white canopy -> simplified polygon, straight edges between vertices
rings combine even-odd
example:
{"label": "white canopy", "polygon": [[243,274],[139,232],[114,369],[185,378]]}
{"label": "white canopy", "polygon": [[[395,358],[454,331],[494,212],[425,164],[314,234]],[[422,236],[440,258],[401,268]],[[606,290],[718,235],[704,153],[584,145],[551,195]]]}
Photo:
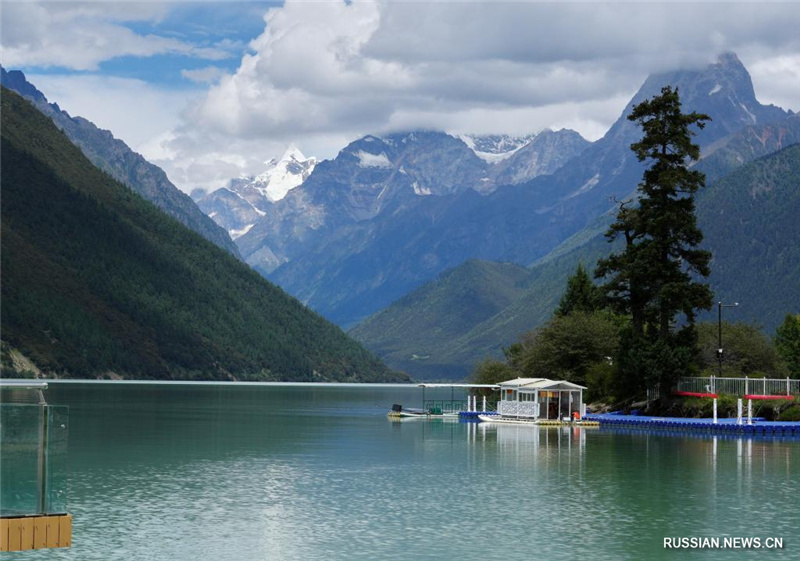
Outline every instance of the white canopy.
{"label": "white canopy", "polygon": [[460,384],[456,383],[452,384],[440,383],[424,383],[420,384],[417,384],[417,387],[430,388],[482,388],[499,389],[499,385],[487,384]]}
{"label": "white canopy", "polygon": [[553,390],[581,390],[587,388],[564,380],[554,380],[543,378],[517,378],[517,379],[505,381],[499,384],[500,388],[511,389],[538,390],[538,389]]}

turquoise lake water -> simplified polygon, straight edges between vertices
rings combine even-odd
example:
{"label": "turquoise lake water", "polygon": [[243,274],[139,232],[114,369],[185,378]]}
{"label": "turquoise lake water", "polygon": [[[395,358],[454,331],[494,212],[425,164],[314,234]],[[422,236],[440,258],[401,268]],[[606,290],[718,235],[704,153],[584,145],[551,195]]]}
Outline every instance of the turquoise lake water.
{"label": "turquoise lake water", "polygon": [[[73,548],[3,555],[3,559],[146,560],[369,560],[698,559],[800,559],[800,440],[752,440],[589,429],[520,427],[419,420],[392,422],[385,415],[393,403],[419,407],[422,393],[418,388],[390,386],[335,386],[52,383],[46,393],[49,403],[69,406],[67,505],[74,517]],[[783,550],[732,550],[665,551],[664,537],[783,537]]]}

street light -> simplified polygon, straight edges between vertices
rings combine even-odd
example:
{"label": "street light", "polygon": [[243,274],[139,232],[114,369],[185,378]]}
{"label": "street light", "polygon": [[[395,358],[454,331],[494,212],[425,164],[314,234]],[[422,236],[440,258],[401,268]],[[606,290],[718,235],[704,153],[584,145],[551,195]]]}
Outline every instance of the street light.
{"label": "street light", "polygon": [[733,304],[723,304],[720,300],[718,303],[718,351],[717,349],[719,377],[722,377],[722,359],[723,355],[722,340],[722,309],[726,307],[735,308],[733,307],[738,307],[739,303],[737,302]]}

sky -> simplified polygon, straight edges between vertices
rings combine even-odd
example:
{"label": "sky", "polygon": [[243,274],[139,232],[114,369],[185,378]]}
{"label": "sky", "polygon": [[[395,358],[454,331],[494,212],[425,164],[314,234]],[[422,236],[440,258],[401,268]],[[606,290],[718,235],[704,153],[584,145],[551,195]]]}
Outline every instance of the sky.
{"label": "sky", "polygon": [[0,62],[8,69],[20,69],[52,102],[105,128],[166,171],[171,180],[184,191],[221,188],[232,178],[262,172],[265,162],[295,143],[305,154],[328,159],[359,136],[415,129],[436,129],[456,133],[521,135],[546,129],[573,128],[592,141],[604,135],[649,73],[705,66],[723,52],[734,51],[750,71],[759,101],[800,111],[800,2],[694,2],[645,2],[349,1],[331,0],[272,2],[17,2],[4,0],[0,7]]}

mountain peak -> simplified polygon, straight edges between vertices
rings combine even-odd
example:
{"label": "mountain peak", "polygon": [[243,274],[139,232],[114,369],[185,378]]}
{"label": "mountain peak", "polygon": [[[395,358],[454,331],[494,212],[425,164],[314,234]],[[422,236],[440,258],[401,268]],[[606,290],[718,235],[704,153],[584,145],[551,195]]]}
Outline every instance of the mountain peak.
{"label": "mountain peak", "polygon": [[623,131],[633,139],[640,134],[636,126],[625,119],[633,106],[660,93],[662,88],[668,85],[678,89],[684,110],[708,114],[713,120],[697,135],[701,144],[708,144],[745,126],[766,124],[780,120],[788,116],[788,112],[776,107],[763,105],[757,100],[750,75],[736,54],[731,51],[718,56],[717,61],[697,70],[680,70],[650,75],[626,108],[623,114],[606,135],[614,136]]}
{"label": "mountain peak", "polygon": [[258,212],[262,212],[272,203],[281,199],[292,189],[301,184],[310,175],[317,163],[316,158],[312,157],[307,158],[293,142],[288,147],[280,159],[273,158],[265,162],[266,169],[262,173],[252,176],[244,175],[236,179],[231,180],[227,188],[251,204]]}
{"label": "mountain peak", "polygon": [[290,161],[294,160],[299,162],[303,162],[307,160],[307,159],[297,146],[292,142],[287,148],[283,155],[279,161]]}
{"label": "mountain peak", "polygon": [[8,88],[17,92],[24,97],[32,98],[37,103],[44,104],[48,103],[47,99],[44,94],[40,91],[32,84],[28,82],[23,72],[18,70],[7,71],[4,67],[0,66],[0,84]]}
{"label": "mountain peak", "polygon": [[717,59],[717,64],[722,66],[733,67],[744,69],[744,66],[738,57],[734,52],[726,52],[719,55]]}

